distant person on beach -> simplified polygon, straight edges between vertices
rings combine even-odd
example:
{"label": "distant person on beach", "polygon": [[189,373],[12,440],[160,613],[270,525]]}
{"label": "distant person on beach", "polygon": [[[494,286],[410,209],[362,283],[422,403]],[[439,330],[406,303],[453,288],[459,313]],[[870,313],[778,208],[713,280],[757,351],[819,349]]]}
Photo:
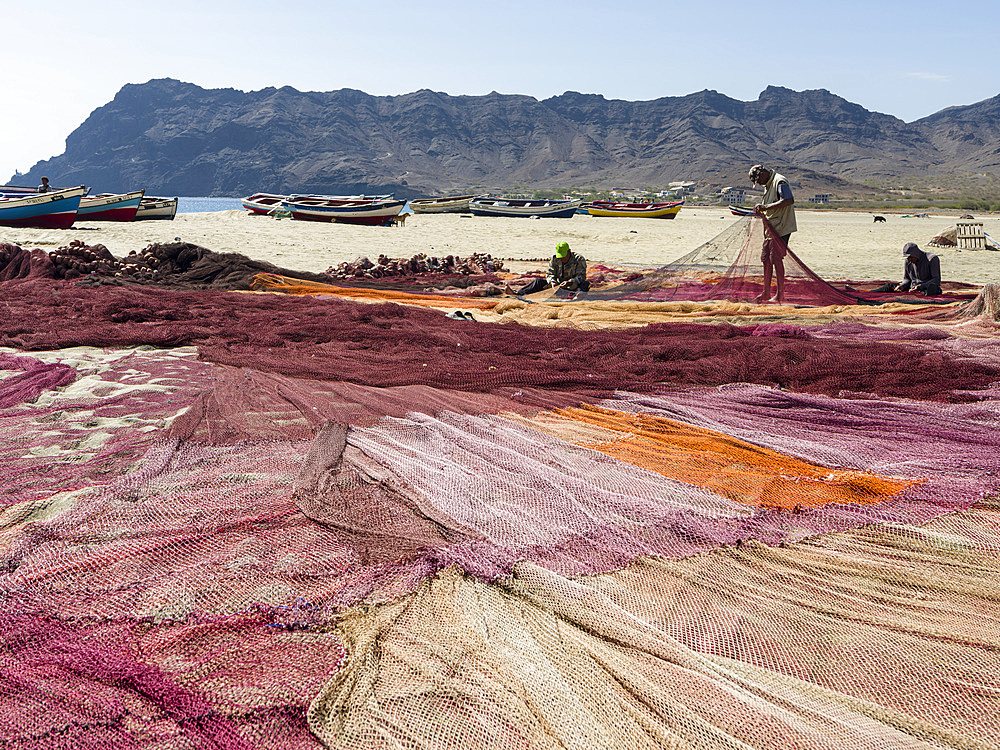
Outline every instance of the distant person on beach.
{"label": "distant person on beach", "polygon": [[794,199],[787,179],[776,172],[758,164],[750,169],[749,176],[752,183],[764,187],[764,197],[754,206],[754,213],[766,218],[782,242],[780,243],[765,239],[762,249],[761,259],[764,271],[763,290],[758,300],[763,302],[771,300],[770,289],[772,273],[775,279],[775,301],[782,302],[784,289],[784,268],[783,261],[791,234],[797,230],[794,206]]}
{"label": "distant person on beach", "polygon": [[41,178],[41,184],[37,187],[36,191],[39,193],[46,193],[51,190],[51,186],[49,184],[49,179],[46,175]]}
{"label": "distant person on beach", "polygon": [[544,279],[540,278],[535,279],[516,292],[508,286],[506,291],[520,296],[537,292],[552,287],[567,291],[584,292],[589,290],[589,282],[586,277],[587,263],[584,257],[573,252],[567,242],[562,241],[557,244],[555,253],[551,259]]}
{"label": "distant person on beach", "polygon": [[929,296],[936,296],[942,294],[941,285],[940,261],[937,255],[923,251],[914,243],[908,242],[903,246],[904,266],[904,280],[896,287],[896,291],[907,292],[905,291],[921,292]]}

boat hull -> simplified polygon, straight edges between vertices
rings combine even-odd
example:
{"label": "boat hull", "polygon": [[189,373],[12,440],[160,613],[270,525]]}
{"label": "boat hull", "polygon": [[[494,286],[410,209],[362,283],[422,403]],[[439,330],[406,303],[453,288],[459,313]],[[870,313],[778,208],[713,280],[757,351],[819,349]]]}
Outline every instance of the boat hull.
{"label": "boat hull", "polygon": [[135,191],[127,194],[107,195],[82,198],[77,214],[77,221],[110,221],[129,222],[134,219],[145,191]]}
{"label": "boat hull", "polygon": [[178,203],[178,198],[169,199],[165,198],[144,197],[141,201],[133,221],[146,220],[173,220],[176,214]]}
{"label": "boat hull", "polygon": [[545,201],[490,199],[472,199],[469,204],[469,211],[475,216],[490,216],[532,218],[536,216],[540,218],[572,218],[582,204],[582,200],[561,201],[557,202]]}
{"label": "boat hull", "polygon": [[287,200],[289,196],[270,194],[258,193],[242,199],[241,202],[244,209],[255,215],[266,215],[275,210],[283,210],[283,202]]}
{"label": "boat hull", "polygon": [[429,213],[468,213],[470,200],[478,196],[472,195],[459,196],[411,200],[409,204],[414,213],[420,214]]}
{"label": "boat hull", "polygon": [[293,219],[298,220],[333,223],[341,223],[367,225],[381,225],[389,222],[400,213],[406,204],[406,200],[396,200],[375,202],[369,201],[341,201],[337,200],[325,201],[315,199],[298,202],[293,200],[285,201],[283,205],[290,212]]}
{"label": "boat hull", "polygon": [[661,219],[674,219],[682,208],[683,202],[678,203],[656,204],[630,204],[600,203],[590,204],[587,208],[588,213],[593,216],[612,217],[654,218]]}
{"label": "boat hull", "polygon": [[84,186],[73,188],[0,200],[0,225],[13,227],[28,228],[61,229],[70,228],[75,221],[82,196],[87,191]]}

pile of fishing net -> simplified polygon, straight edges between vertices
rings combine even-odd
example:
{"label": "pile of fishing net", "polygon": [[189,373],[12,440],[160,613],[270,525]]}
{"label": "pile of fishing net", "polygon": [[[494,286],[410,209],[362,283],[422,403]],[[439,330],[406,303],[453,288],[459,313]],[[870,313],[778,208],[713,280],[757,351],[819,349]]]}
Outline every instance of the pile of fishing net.
{"label": "pile of fishing net", "polygon": [[330,295],[328,284],[265,277],[295,294],[255,294],[128,284],[94,286],[29,275],[0,283],[0,743],[9,748],[539,748],[985,748],[1000,745],[1000,354],[995,285],[969,303],[858,317],[857,309],[747,324],[671,322],[613,330],[460,322],[400,292],[396,303],[353,302]]}
{"label": "pile of fishing net", "polygon": [[181,289],[200,289],[209,288],[239,290],[250,290],[254,276],[261,273],[274,273],[305,280],[318,281],[326,279],[325,275],[283,269],[268,263],[254,260],[237,253],[218,253],[191,243],[180,242],[152,244],[140,251],[130,251],[125,258],[117,258],[102,244],[90,246],[79,240],[73,240],[68,244],[48,253],[40,249],[26,250],[9,243],[0,243],[0,281],[33,278],[77,280],[88,285],[140,284],[155,285]]}
{"label": "pile of fishing net", "polygon": [[326,274],[333,279],[374,279],[400,277],[415,277],[429,275],[452,277],[473,276],[492,276],[504,270],[503,262],[485,253],[473,253],[465,258],[453,255],[440,257],[419,253],[408,259],[393,259],[381,254],[374,263],[368,257],[362,256],[351,262],[345,262],[327,269]]}
{"label": "pile of fishing net", "polygon": [[[478,297],[498,296],[504,293],[502,275],[506,275],[502,261],[488,254],[474,253],[467,257],[448,255],[440,258],[419,253],[409,258],[393,259],[381,254],[375,263],[363,256],[327,269],[325,283],[339,287],[381,290],[388,292],[401,291],[411,293],[424,291],[440,295]],[[292,293],[311,293],[302,288],[294,288],[295,282],[282,279],[280,283],[269,286],[269,280],[263,277],[255,283],[254,288],[267,288],[272,291],[284,291]]]}

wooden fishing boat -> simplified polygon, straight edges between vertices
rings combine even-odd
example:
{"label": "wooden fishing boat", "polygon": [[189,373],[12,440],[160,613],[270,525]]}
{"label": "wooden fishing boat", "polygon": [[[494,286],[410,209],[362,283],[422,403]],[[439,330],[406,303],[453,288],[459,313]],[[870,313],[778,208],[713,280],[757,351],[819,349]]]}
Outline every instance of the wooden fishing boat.
{"label": "wooden fishing boat", "polygon": [[729,205],[729,209],[733,215],[738,216],[750,216],[754,213],[752,209],[742,207],[733,205]]}
{"label": "wooden fishing boat", "polygon": [[171,198],[153,197],[144,196],[141,200],[135,216],[133,220],[173,220],[176,214],[178,203],[178,197]]}
{"label": "wooden fishing boat", "polygon": [[290,196],[264,193],[257,193],[241,199],[242,206],[248,211],[255,215],[266,215],[275,210],[283,211],[283,202]]}
{"label": "wooden fishing boat", "polygon": [[460,196],[432,197],[410,200],[409,204],[414,213],[420,214],[427,213],[465,213],[469,211],[469,203],[471,199],[482,196],[472,195],[462,195]]}
{"label": "wooden fishing boat", "polygon": [[576,209],[582,205],[583,201],[579,199],[563,199],[555,200],[533,199],[521,199],[497,197],[475,197],[469,201],[469,211],[473,214],[479,216],[491,216],[555,218],[571,218],[575,215]]}
{"label": "wooden fishing boat", "polygon": [[0,197],[0,225],[15,227],[48,228],[58,228],[63,229],[71,227],[76,218],[81,199],[87,189],[84,185],[79,187],[56,190],[45,193],[36,193],[19,197]]}
{"label": "wooden fishing boat", "polygon": [[392,198],[392,194],[382,195],[325,196],[310,194],[302,194],[282,195],[263,193],[257,193],[241,199],[242,206],[254,215],[272,215],[276,213],[287,214],[289,210],[284,206],[285,202],[291,200],[298,201],[315,198],[325,200],[338,200],[371,202],[388,200]]}
{"label": "wooden fishing boat", "polygon": [[144,194],[144,190],[121,194],[100,194],[96,196],[83,196],[77,213],[77,221],[115,221],[128,222],[134,219]]}
{"label": "wooden fishing boat", "polygon": [[371,225],[381,225],[389,223],[398,216],[406,204],[406,200],[397,200],[390,197],[371,197],[365,196],[354,198],[327,196],[292,196],[283,202],[283,207],[290,212],[293,219],[302,220]]}
{"label": "wooden fishing boat", "polygon": [[593,216],[675,219],[685,201],[667,202],[627,202],[595,201],[587,205],[588,213]]}

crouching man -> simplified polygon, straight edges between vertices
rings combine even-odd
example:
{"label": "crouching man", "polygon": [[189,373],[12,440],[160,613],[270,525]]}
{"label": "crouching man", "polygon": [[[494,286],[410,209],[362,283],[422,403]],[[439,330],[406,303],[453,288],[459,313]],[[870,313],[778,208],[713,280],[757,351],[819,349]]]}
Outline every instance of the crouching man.
{"label": "crouching man", "polygon": [[921,292],[929,296],[936,296],[941,294],[941,281],[940,262],[938,256],[921,250],[915,243],[909,242],[903,246],[904,266],[904,281],[896,286],[896,291],[904,292],[908,291]]}
{"label": "crouching man", "polygon": [[586,277],[587,265],[586,259],[582,256],[573,252],[567,242],[562,241],[557,244],[555,253],[551,259],[544,279],[536,278],[518,291],[507,290],[520,296],[534,293],[551,287],[572,292],[585,292],[589,290],[590,284]]}

